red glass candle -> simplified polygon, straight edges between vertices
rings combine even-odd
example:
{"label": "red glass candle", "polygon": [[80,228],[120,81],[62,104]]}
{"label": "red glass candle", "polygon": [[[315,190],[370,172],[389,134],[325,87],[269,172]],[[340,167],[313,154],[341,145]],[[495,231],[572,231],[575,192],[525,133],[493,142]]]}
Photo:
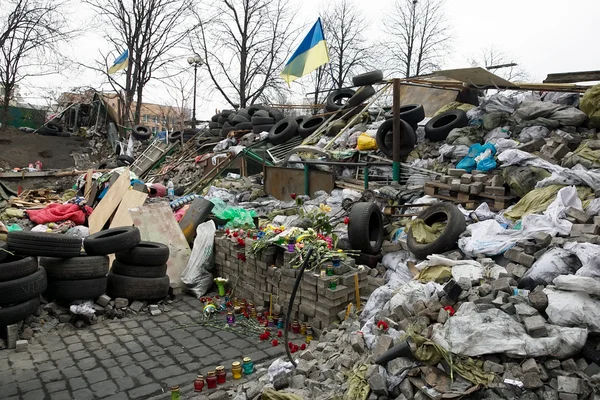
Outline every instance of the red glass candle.
{"label": "red glass candle", "polygon": [[216,372],[214,371],[209,371],[206,380],[207,386],[209,389],[213,389],[217,388],[217,381]]}

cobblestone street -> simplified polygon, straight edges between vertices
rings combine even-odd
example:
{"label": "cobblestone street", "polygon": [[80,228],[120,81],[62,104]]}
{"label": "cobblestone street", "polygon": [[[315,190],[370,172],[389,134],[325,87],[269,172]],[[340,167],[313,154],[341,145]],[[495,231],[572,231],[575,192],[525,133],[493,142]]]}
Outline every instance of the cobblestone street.
{"label": "cobblestone street", "polygon": [[[171,310],[155,317],[145,314],[135,316],[129,315],[121,320],[109,321],[77,330],[68,324],[49,334],[38,334],[31,340],[26,352],[17,353],[13,350],[0,350],[0,399],[52,400],[73,399],[148,399],[168,393],[171,386],[180,385],[182,398],[188,399],[192,397],[192,384],[197,374],[205,374],[220,364],[230,370],[232,361],[241,361],[242,357],[251,357],[256,366],[286,353],[283,346],[272,347],[269,342],[261,343],[256,339],[203,326],[175,327],[184,324],[192,324],[200,317],[200,304],[195,298],[186,296],[183,300],[170,304]],[[221,397],[215,395],[210,398],[228,398],[225,391],[220,390]],[[234,385],[241,384],[243,381],[235,381]]]}

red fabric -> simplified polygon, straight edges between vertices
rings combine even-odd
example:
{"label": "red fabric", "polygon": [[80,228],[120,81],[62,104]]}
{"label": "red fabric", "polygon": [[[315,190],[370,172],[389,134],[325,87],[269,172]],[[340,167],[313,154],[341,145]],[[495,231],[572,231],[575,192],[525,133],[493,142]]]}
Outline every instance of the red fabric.
{"label": "red fabric", "polygon": [[[78,225],[83,225],[86,220],[86,215],[82,209],[77,204],[62,204],[54,203],[49,205],[45,208],[40,210],[27,210],[25,211],[28,215],[31,221],[37,224],[44,224],[52,222],[56,222],[69,220]],[[93,209],[89,206],[85,206],[88,215],[92,214]]]}

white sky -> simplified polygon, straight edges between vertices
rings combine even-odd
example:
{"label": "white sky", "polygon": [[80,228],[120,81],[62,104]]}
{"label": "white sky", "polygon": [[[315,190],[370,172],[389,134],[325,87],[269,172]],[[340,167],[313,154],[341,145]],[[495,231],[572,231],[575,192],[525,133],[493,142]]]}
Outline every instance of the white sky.
{"label": "white sky", "polygon": [[[598,34],[598,16],[600,12],[600,0],[573,0],[569,1],[549,0],[446,0],[446,17],[452,29],[452,48],[443,68],[468,67],[467,57],[477,56],[483,48],[494,47],[510,56],[528,73],[532,81],[541,82],[547,73],[592,70],[600,70],[600,54],[595,47]],[[21,93],[31,102],[39,103],[39,88],[52,89],[58,92],[79,86],[99,87],[102,81],[100,74],[81,69],[63,74],[29,81],[22,85]],[[381,19],[391,7],[393,0],[356,0],[357,5],[368,20],[365,32],[366,38],[381,39]],[[92,63],[98,52],[106,44],[100,32],[87,32],[72,42],[70,52],[83,63]],[[197,119],[209,119],[215,108],[228,108],[218,95],[207,89],[206,76],[199,71]],[[299,38],[299,42],[318,16],[318,11],[324,0],[304,0],[300,6],[300,11],[296,18],[299,23],[305,22],[305,28]],[[172,103],[161,86],[152,85],[146,92],[145,101],[156,103]],[[78,10],[77,14],[80,18],[87,13]],[[93,26],[90,22],[84,26]]]}

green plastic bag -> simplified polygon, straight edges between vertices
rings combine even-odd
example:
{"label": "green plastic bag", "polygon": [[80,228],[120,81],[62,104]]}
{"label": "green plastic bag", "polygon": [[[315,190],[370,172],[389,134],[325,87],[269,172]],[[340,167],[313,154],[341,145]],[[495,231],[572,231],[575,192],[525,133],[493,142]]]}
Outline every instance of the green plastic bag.
{"label": "green plastic bag", "polygon": [[580,110],[584,112],[589,118],[589,123],[590,127],[595,128],[600,128],[600,85],[595,85],[586,91],[580,102]]}
{"label": "green plastic bag", "polygon": [[238,207],[228,207],[222,199],[214,198],[210,200],[214,205],[212,212],[218,218],[228,221],[224,228],[256,228],[253,218],[256,216],[255,210],[249,210]]}

